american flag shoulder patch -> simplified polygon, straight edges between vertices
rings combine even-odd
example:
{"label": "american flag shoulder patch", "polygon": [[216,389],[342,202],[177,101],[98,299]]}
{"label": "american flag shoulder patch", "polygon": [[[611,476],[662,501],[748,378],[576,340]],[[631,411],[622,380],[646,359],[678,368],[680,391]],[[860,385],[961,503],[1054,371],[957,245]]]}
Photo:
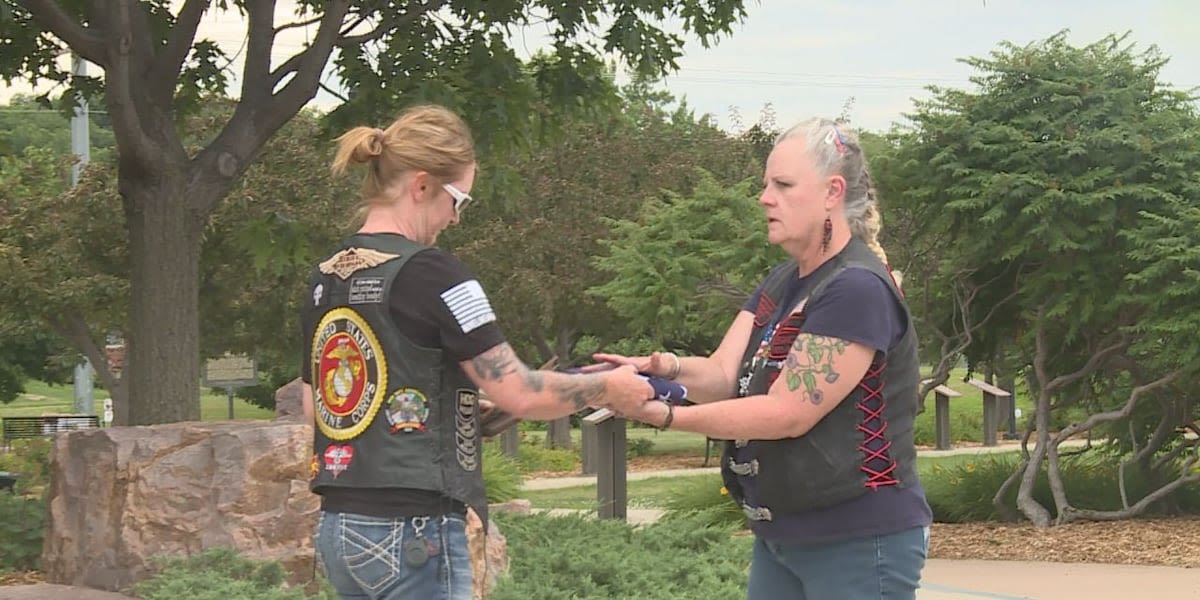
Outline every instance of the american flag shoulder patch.
{"label": "american flag shoulder patch", "polygon": [[472,279],[461,283],[446,290],[441,294],[441,298],[465,334],[497,319],[484,290],[477,280]]}

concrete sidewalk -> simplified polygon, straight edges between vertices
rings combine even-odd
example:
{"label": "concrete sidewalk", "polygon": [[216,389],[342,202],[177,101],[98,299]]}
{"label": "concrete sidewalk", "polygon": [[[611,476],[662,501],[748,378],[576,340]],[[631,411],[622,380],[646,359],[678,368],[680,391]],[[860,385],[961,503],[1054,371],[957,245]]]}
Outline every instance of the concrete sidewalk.
{"label": "concrete sidewalk", "polygon": [[982,599],[1001,600],[1127,600],[1133,598],[1168,598],[1172,600],[1200,600],[1200,569],[1152,566],[1036,562],[929,559],[922,575],[922,586],[917,595],[918,600]]}

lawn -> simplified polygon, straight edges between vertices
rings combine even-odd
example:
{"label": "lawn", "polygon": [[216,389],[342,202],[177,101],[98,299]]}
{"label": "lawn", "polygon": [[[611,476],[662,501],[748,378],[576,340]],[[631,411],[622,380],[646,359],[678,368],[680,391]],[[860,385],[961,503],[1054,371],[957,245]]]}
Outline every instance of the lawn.
{"label": "lawn", "polygon": [[[632,508],[662,508],[668,500],[694,488],[698,478],[708,478],[714,491],[721,487],[720,474],[708,473],[697,474],[668,477],[656,477],[640,480],[627,481],[627,494],[628,506]],[[596,484],[546,490],[524,490],[520,495],[530,501],[533,508],[546,509],[552,508],[594,510],[597,505]],[[938,457],[918,456],[918,467],[923,477],[937,465],[944,469],[950,469],[967,462],[979,460],[979,455],[967,453]],[[984,456],[997,458],[1007,453],[990,453]]]}
{"label": "lawn", "polygon": [[[68,414],[73,412],[73,389],[71,385],[52,385],[37,381],[29,381],[26,385],[26,392],[13,402],[6,404],[0,404],[0,418],[15,416],[39,416],[45,414]],[[224,420],[228,418],[228,398],[224,392],[213,393],[207,389],[202,389],[201,401],[201,420]],[[240,399],[234,398],[234,419],[270,419],[274,417],[274,411],[252,405]],[[102,400],[110,395],[101,388],[96,388],[93,395],[94,399],[93,403],[96,414],[102,414]]]}
{"label": "lawn", "polygon": [[[626,432],[627,441],[632,443],[636,440],[642,439],[649,440],[652,444],[644,454],[651,455],[688,454],[703,454],[707,438],[701,434],[672,430],[663,431],[631,423]],[[544,443],[546,432],[535,430],[523,430],[527,443],[533,443],[540,444]],[[582,442],[581,438],[582,434],[580,428],[574,428],[571,433],[573,446],[578,448]]]}

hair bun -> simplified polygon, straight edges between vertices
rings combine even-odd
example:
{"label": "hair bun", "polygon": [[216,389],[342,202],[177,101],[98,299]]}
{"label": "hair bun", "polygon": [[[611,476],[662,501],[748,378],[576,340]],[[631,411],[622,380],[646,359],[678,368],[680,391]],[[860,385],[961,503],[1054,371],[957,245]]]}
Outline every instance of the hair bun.
{"label": "hair bun", "polygon": [[366,140],[366,148],[368,156],[373,157],[380,156],[383,152],[386,138],[384,130],[379,128],[373,128],[370,135]]}

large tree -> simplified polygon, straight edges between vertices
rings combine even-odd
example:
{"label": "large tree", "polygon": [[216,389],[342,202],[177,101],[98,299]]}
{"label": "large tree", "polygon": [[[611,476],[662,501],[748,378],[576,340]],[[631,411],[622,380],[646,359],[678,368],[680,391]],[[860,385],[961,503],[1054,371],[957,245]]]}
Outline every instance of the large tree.
{"label": "large tree", "polygon": [[[882,164],[891,182],[892,215],[911,229],[914,268],[905,279],[926,322],[951,341],[945,347],[974,361],[1021,370],[1037,407],[1025,433],[1037,442],[997,497],[998,508],[1010,485],[1018,485],[1017,506],[1034,524],[1129,517],[1149,509],[1181,486],[1197,481],[1195,443],[1175,433],[1197,418],[1194,388],[1200,379],[1197,319],[1187,307],[1200,303],[1195,275],[1200,232],[1197,220],[1200,121],[1188,95],[1165,86],[1158,78],[1165,61],[1154,48],[1140,52],[1124,36],[1109,36],[1085,47],[1071,46],[1064,33],[1024,46],[1005,43],[988,57],[965,60],[977,70],[973,90],[937,89],[931,101],[918,103],[910,127],[895,134],[893,151]],[[1068,498],[1061,483],[1059,443],[1095,428],[1111,442],[1110,448],[1151,485],[1116,511],[1090,510],[1087,498]],[[1047,508],[1032,498],[1033,486],[1045,468],[1055,504]],[[1064,411],[1082,417],[1059,428]]]}
{"label": "large tree", "polygon": [[[274,134],[314,97],[332,57],[348,101],[334,116],[345,121],[385,122],[396,106],[420,99],[440,100],[463,111],[487,143],[520,137],[528,131],[530,101],[541,96],[557,103],[582,101],[603,75],[600,56],[613,51],[644,73],[661,73],[673,67],[684,41],[655,24],[673,18],[708,44],[744,16],[742,0],[654,0],[635,4],[600,0],[483,2],[478,0],[432,0],[388,3],[304,0],[282,11],[270,0],[219,2],[185,0],[174,13],[168,1],[102,1],[4,0],[0,7],[0,76],[7,80],[56,81],[90,97],[102,88],[103,105],[112,121],[118,154],[118,179],[131,264],[125,380],[129,398],[128,423],[141,424],[198,419],[200,241],[211,215]],[[182,141],[181,118],[205,91],[225,91],[229,60],[212,40],[196,38],[205,14],[230,7],[243,14],[246,27],[243,69],[237,75],[239,101],[233,113],[211,140],[189,152]],[[532,86],[508,42],[512,28],[535,24],[550,31],[554,46],[550,59],[539,62]],[[299,51],[274,65],[271,58],[281,32],[306,25],[312,31]],[[102,68],[104,78],[71,76],[60,59],[69,51]]]}

